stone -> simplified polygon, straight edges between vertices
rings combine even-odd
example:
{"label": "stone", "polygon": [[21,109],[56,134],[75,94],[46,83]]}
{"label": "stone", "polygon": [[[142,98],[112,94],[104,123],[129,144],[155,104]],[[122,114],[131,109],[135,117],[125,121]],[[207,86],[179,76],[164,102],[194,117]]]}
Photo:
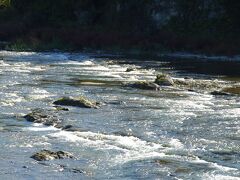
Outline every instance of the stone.
{"label": "stone", "polygon": [[219,95],[220,96],[225,95],[229,95],[229,93],[227,93],[220,91],[214,91],[209,94],[218,96]]}
{"label": "stone", "polygon": [[69,111],[69,109],[64,107],[58,106],[54,106],[57,112],[58,111]]}
{"label": "stone", "polygon": [[81,129],[77,127],[75,127],[71,125],[67,125],[61,128],[63,129],[61,130],[73,132],[80,131],[81,131]]}
{"label": "stone", "polygon": [[52,103],[56,105],[68,106],[72,106],[84,108],[99,108],[100,103],[93,101],[90,100],[82,96],[77,98],[68,97],[64,97]]}
{"label": "stone", "polygon": [[174,81],[173,80],[169,75],[165,74],[158,74],[155,80],[155,83],[161,86],[173,86],[174,85]]}
{"label": "stone", "polygon": [[28,121],[30,122],[37,123],[41,123],[48,126],[57,126],[61,121],[58,117],[48,112],[43,110],[44,109],[36,109],[34,110],[30,113],[22,117],[24,118]]}
{"label": "stone", "polygon": [[54,151],[45,150],[43,150],[31,156],[31,158],[32,158],[38,161],[47,161],[57,159],[72,158],[73,158],[73,155],[70,153],[62,151],[52,152]]}
{"label": "stone", "polygon": [[160,86],[157,84],[152,82],[142,81],[138,81],[140,82],[136,82],[128,85],[130,87],[139,89],[148,90],[153,90],[157,91],[160,90]]}
{"label": "stone", "polygon": [[130,72],[138,70],[135,68],[130,68],[130,67],[126,69],[126,72]]}

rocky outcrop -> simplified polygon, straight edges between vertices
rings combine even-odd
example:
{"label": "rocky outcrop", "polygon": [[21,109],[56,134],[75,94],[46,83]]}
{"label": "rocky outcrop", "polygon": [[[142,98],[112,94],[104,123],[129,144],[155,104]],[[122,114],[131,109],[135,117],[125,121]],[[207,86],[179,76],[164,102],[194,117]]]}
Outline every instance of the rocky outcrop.
{"label": "rocky outcrop", "polygon": [[98,102],[93,101],[81,96],[81,97],[76,98],[68,97],[64,97],[52,103],[56,105],[68,106],[72,106],[84,108],[99,108],[100,103]]}
{"label": "rocky outcrop", "polygon": [[169,75],[165,74],[158,74],[155,80],[155,83],[161,86],[173,86],[174,85],[174,81],[173,80]]}
{"label": "rocky outcrop", "polygon": [[131,84],[126,85],[129,87],[140,89],[147,90],[153,90],[157,91],[160,90],[160,86],[157,84],[152,82],[142,81],[138,81],[140,82],[136,82]]}
{"label": "rocky outcrop", "polygon": [[[27,120],[27,121],[35,123],[40,123],[47,126],[53,126],[56,128],[66,131],[81,131],[81,129],[77,127],[75,127],[71,125],[64,125],[63,120],[59,119],[57,114],[59,110],[55,111],[40,109],[35,109],[30,113],[22,117]],[[60,111],[68,111],[68,109],[60,109]]]}
{"label": "rocky outcrop", "polygon": [[47,161],[57,159],[72,158],[73,158],[73,155],[70,153],[62,151],[52,152],[54,151],[45,150],[43,150],[31,156],[31,158],[32,158],[38,161]]}
{"label": "rocky outcrop", "polygon": [[48,126],[59,126],[59,125],[61,122],[61,120],[55,115],[50,112],[46,111],[45,111],[42,109],[36,109],[34,110],[30,113],[24,116],[23,116],[27,121],[35,123],[41,123]]}

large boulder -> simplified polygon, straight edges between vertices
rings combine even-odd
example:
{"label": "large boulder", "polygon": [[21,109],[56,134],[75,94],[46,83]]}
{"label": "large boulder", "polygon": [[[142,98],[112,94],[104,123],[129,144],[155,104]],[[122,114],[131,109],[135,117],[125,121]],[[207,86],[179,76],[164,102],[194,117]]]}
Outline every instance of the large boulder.
{"label": "large boulder", "polygon": [[82,96],[77,98],[68,97],[64,97],[54,102],[53,103],[53,104],[58,105],[68,106],[72,106],[84,108],[98,108],[100,104],[100,103],[90,100]]}
{"label": "large boulder", "polygon": [[129,87],[140,89],[147,90],[156,90],[154,91],[160,90],[160,86],[157,84],[152,82],[142,81],[138,81],[140,82],[131,83],[133,84],[128,84]]}
{"label": "large boulder", "polygon": [[72,158],[73,158],[73,155],[70,153],[62,151],[52,152],[54,151],[45,150],[43,150],[31,156],[31,158],[32,158],[38,161],[47,161],[57,159]]}
{"label": "large boulder", "polygon": [[56,115],[52,114],[49,112],[45,111],[42,109],[34,109],[32,112],[24,116],[23,116],[27,121],[35,123],[41,123],[48,126],[58,126],[61,122],[61,121]]}
{"label": "large boulder", "polygon": [[155,80],[155,83],[161,86],[173,86],[174,85],[174,81],[173,80],[169,75],[165,74],[158,74]]}

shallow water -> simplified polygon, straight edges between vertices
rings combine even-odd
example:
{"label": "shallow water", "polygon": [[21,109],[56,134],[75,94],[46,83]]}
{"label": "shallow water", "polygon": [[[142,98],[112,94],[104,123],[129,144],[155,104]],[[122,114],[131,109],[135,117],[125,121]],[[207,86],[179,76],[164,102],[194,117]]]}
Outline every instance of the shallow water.
{"label": "shallow water", "polygon": [[[0,115],[0,146],[0,179],[240,179],[240,96],[213,96],[208,93],[200,93],[173,89],[169,89],[158,92],[133,89],[121,86],[122,83],[143,80],[153,80],[159,72],[168,72],[176,78],[181,78],[185,76],[204,79],[216,79],[228,81],[231,77],[216,73],[209,75],[204,72],[199,73],[188,68],[180,68],[168,60],[154,61],[150,59],[138,60],[113,57],[97,57],[93,55],[62,53],[18,53],[1,51],[0,56]],[[62,96],[82,96],[106,103],[100,109],[84,109],[69,107],[70,111],[58,113],[64,124],[70,124],[79,128],[80,132],[69,132],[25,121],[22,116],[35,108],[54,109],[52,102]],[[42,149],[48,149],[53,151],[64,150],[72,153],[77,158],[42,162],[37,162],[29,157]],[[125,72],[128,67],[137,68],[137,71]],[[84,173],[75,173],[71,169],[79,169]],[[239,79],[236,73],[233,80]]]}

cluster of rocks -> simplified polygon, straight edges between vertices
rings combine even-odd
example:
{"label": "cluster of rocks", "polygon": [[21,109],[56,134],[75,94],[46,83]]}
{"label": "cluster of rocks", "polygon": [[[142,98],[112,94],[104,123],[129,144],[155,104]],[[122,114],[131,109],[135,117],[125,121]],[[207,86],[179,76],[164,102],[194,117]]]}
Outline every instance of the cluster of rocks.
{"label": "cluster of rocks", "polygon": [[[172,87],[181,88],[187,90],[195,91],[202,90],[207,90],[213,95],[240,95],[240,86],[223,87],[216,81],[210,81],[195,80],[187,78],[183,80],[173,79],[170,75],[164,74],[160,74],[156,76],[156,80],[152,82],[146,81],[140,81],[128,84],[127,85],[128,87],[146,90],[151,90],[158,91],[165,87]],[[101,104],[98,102],[90,100],[85,97],[81,96],[76,98],[70,97],[63,97],[53,102],[56,111],[45,110],[41,109],[35,109],[30,113],[24,116],[25,119],[30,122],[43,124],[47,126],[53,126],[66,131],[79,131],[79,129],[71,125],[62,125],[62,120],[58,117],[56,112],[63,111],[68,111],[70,110],[64,106],[70,106],[82,108],[99,108]],[[30,157],[38,161],[45,161],[57,159],[72,158],[74,157],[71,153],[62,151],[55,151],[57,152],[46,150],[39,151]],[[130,72],[136,70],[134,69],[128,69],[125,71]]]}
{"label": "cluster of rocks", "polygon": [[127,84],[128,87],[146,90],[151,90],[158,91],[165,87],[171,87],[190,91],[203,92],[208,92],[213,95],[240,95],[240,85],[227,85],[219,83],[217,80],[195,80],[190,78],[178,79],[173,79],[170,75],[166,74],[158,74],[154,82],[148,81],[138,81],[133,83]]}
{"label": "cluster of rocks", "polygon": [[[57,100],[53,102],[55,109],[55,111],[53,110],[35,109],[27,115],[23,116],[27,121],[35,123],[40,123],[47,126],[53,126],[60,129],[67,131],[79,131],[79,128],[77,128],[71,125],[63,125],[62,119],[59,118],[57,112],[62,111],[69,111],[69,109],[61,106],[72,106],[82,108],[99,108],[101,103],[90,100],[85,97],[81,96],[76,98],[70,97],[64,97]],[[38,152],[31,156],[34,160],[39,161],[46,161],[58,159],[73,158],[73,156],[71,153],[63,151],[56,151],[56,152],[44,149],[39,152]],[[70,168],[71,172],[78,173],[83,171],[76,169],[75,169],[71,169]]]}
{"label": "cluster of rocks", "polygon": [[154,82],[144,81],[140,81],[128,84],[127,86],[130,87],[139,89],[148,90],[154,90],[156,91],[161,90],[161,86],[173,86],[174,84],[173,80],[169,75],[163,74],[158,74]]}

